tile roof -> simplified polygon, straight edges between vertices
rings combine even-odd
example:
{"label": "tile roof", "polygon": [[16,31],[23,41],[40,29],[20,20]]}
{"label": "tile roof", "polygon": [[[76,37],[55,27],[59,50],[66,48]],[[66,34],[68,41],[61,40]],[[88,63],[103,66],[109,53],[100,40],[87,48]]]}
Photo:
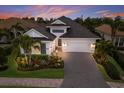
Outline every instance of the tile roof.
{"label": "tile roof", "polygon": [[91,32],[85,27],[76,22],[71,19],[64,16],[63,16],[59,18],[57,18],[67,24],[69,27],[70,25],[70,29],[68,29],[67,33],[64,34],[60,37],[65,38],[100,38]]}
{"label": "tile roof", "polygon": [[[112,30],[111,26],[108,25],[108,24],[104,24],[95,28],[97,31],[98,32],[100,32],[106,34],[111,35],[111,30]],[[124,36],[124,32],[122,31],[116,31],[116,36]]]}
{"label": "tile roof", "polygon": [[17,23],[21,23],[19,25],[26,31],[28,31],[33,28],[34,29],[38,31],[44,35],[48,37],[48,40],[52,40],[55,39],[55,36],[52,34],[46,31],[46,25],[44,24],[38,23],[34,21],[29,20],[25,20],[17,18],[10,18],[5,20],[4,20],[0,22],[0,29],[5,29],[3,28],[8,29],[10,29],[12,25],[15,25]]}

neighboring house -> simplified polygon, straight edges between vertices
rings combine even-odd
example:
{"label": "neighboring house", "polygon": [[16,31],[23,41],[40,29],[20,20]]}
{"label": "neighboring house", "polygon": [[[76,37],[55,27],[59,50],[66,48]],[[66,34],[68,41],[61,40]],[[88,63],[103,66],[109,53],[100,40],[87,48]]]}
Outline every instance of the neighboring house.
{"label": "neighboring house", "polygon": [[[25,33],[24,34],[28,35],[33,38],[37,38],[41,39],[41,42],[44,43],[44,44],[41,49],[45,51],[46,54],[50,54],[54,51],[71,52],[86,52],[93,53],[94,51],[95,46],[94,44],[96,40],[96,39],[100,38],[91,32],[86,28],[75,22],[69,18],[63,16],[59,18],[50,24],[46,26],[47,31],[45,30],[40,32],[40,30],[34,28],[30,30]],[[45,32],[47,33],[42,33]]]}
{"label": "neighboring house", "polygon": [[[111,26],[107,25],[108,24],[104,24],[98,27],[96,27],[96,30],[101,36],[103,38],[106,40],[111,40],[111,30],[112,30]],[[124,47],[124,32],[122,31],[116,31],[114,42],[114,44],[118,47]]]}

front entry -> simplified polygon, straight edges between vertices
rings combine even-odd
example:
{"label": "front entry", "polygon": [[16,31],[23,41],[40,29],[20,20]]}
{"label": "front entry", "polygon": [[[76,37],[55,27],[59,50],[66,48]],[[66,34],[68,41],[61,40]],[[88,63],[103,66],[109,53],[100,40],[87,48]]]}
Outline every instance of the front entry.
{"label": "front entry", "polygon": [[57,48],[58,51],[62,51],[62,40],[60,39],[58,39],[57,42],[58,43]]}

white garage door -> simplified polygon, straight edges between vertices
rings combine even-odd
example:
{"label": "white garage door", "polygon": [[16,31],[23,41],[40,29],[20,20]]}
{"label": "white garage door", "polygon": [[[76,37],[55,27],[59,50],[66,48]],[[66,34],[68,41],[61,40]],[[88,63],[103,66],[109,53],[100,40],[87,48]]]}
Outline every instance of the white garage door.
{"label": "white garage door", "polygon": [[91,45],[93,42],[89,41],[70,41],[66,42],[65,40],[66,46],[63,46],[63,51],[66,52],[93,52],[93,48],[92,50]]}

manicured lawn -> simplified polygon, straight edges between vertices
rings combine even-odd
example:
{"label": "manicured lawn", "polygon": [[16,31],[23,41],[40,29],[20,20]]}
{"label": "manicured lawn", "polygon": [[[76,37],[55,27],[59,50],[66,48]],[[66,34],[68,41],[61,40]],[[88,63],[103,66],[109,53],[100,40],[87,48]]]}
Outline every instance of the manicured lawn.
{"label": "manicured lawn", "polygon": [[63,69],[46,69],[35,71],[29,71],[25,72],[14,70],[16,71],[12,70],[8,69],[8,70],[0,72],[0,77],[23,77],[28,78],[26,77],[33,78],[63,78],[64,77],[64,73]]}
{"label": "manicured lawn", "polygon": [[14,60],[15,56],[16,56],[14,52],[13,54],[8,57],[9,59],[9,63],[8,61],[9,68],[5,71],[0,72],[0,77],[20,77],[24,78],[22,77],[27,78],[63,78],[64,76],[64,70],[62,69],[43,69],[35,71],[19,71],[15,68],[17,68],[16,64]]}

